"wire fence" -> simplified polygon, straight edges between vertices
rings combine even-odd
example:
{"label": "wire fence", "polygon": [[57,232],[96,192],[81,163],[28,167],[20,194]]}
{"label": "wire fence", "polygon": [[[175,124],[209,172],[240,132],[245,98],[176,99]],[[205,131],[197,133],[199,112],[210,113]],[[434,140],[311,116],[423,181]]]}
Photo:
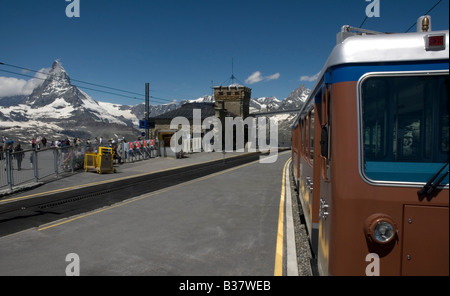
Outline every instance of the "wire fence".
{"label": "wire fence", "polygon": [[[28,183],[45,181],[71,175],[76,172],[84,169],[84,162],[86,153],[98,153],[99,145],[72,145],[63,147],[54,147],[47,149],[38,149],[15,151],[10,147],[6,147],[4,151],[0,151],[0,190],[8,189],[12,190],[16,186]],[[114,164],[118,164],[137,161],[144,160],[159,156],[159,153],[153,144],[153,141],[137,141],[133,142],[123,142],[112,145],[113,151]]]}

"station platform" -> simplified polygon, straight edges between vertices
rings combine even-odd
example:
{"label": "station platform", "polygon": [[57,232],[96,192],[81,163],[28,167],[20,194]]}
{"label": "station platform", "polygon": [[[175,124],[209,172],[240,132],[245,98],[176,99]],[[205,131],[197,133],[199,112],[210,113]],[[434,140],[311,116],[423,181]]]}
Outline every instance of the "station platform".
{"label": "station platform", "polygon": [[211,162],[223,159],[227,159],[248,154],[248,152],[214,153],[201,152],[197,153],[187,154],[181,159],[159,157],[120,164],[115,164],[116,172],[112,173],[98,174],[93,171],[86,172],[83,170],[77,171],[72,174],[53,179],[47,182],[43,181],[38,183],[34,182],[20,185],[15,189],[16,193],[0,194],[0,205],[13,202],[44,195],[64,192],[111,182],[123,180],[125,182],[129,179],[145,175],[199,164]]}
{"label": "station platform", "polygon": [[[0,276],[35,275],[130,276],[249,276],[302,275],[295,249],[295,236],[292,222],[290,200],[293,195],[289,181],[290,151],[278,153],[276,162],[268,164],[253,161],[173,186],[140,195],[134,195],[116,204],[61,219],[0,237]],[[10,202],[56,192],[62,193],[82,186],[87,187],[119,179],[123,181],[144,174],[155,174],[162,171],[241,156],[246,153],[198,153],[182,159],[153,159],[119,166],[119,172],[115,174],[80,173],[42,186],[24,194],[9,198]],[[57,211],[50,209],[49,213],[58,215]]]}

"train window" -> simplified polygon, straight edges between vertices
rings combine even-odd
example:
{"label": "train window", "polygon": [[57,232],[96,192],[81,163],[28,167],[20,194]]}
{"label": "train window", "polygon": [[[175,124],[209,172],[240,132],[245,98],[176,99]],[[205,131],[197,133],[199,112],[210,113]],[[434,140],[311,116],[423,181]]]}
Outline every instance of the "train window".
{"label": "train window", "polygon": [[448,155],[449,151],[449,104],[448,81],[448,77],[446,83],[442,83],[440,91],[443,95],[441,96],[439,121],[440,130],[439,132],[441,147],[441,152]]}
{"label": "train window", "polygon": [[321,128],[320,145],[320,167],[321,175],[323,179],[329,179],[330,158],[329,157],[329,128],[330,108],[331,86],[325,83],[322,87],[320,103],[316,103],[316,117],[315,119]]}
{"label": "train window", "polygon": [[326,125],[328,123],[329,119],[329,109],[330,91],[330,87],[329,85],[325,85],[322,94],[322,107],[320,113],[321,111],[321,118],[320,122],[322,126]]}
{"label": "train window", "polygon": [[323,126],[321,132],[321,142],[320,140],[321,148],[321,154],[324,158],[328,158],[328,137],[329,139],[328,132],[328,128],[327,126]]}
{"label": "train window", "polygon": [[303,157],[305,154],[305,120],[304,117],[301,121],[301,153]]}
{"label": "train window", "polygon": [[386,107],[389,97],[387,84],[384,80],[376,79],[372,79],[371,81],[367,81],[364,85],[364,150],[364,154],[367,159],[381,159],[386,157],[387,148],[386,121],[388,117]]}
{"label": "train window", "polygon": [[437,75],[376,76],[367,78],[361,83],[361,104],[362,124],[361,128],[364,170],[365,175],[371,180],[384,181],[424,182],[447,160],[449,131],[448,126],[448,74]]}
{"label": "train window", "polygon": [[302,121],[302,132],[303,130],[302,137],[302,153],[303,157],[306,157],[307,151],[307,132],[306,130],[307,126],[307,118],[304,118]]}
{"label": "train window", "polygon": [[306,121],[306,125],[305,142],[305,158],[308,159],[309,157],[310,149],[309,151],[310,143],[309,141],[310,137],[310,115],[308,114],[305,120]]}

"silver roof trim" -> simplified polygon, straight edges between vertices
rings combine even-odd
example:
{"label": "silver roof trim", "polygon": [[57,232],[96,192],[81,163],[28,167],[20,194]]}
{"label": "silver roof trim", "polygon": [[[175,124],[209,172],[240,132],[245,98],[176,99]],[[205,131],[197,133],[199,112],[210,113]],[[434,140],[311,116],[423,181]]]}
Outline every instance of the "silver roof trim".
{"label": "silver roof trim", "polygon": [[[349,37],[342,42],[336,45],[327,62],[325,68],[341,64],[354,63],[377,62],[394,62],[424,60],[436,60],[449,58],[449,30],[441,31],[418,33],[388,34],[372,35],[357,35]],[[435,51],[425,51],[425,37],[428,35],[437,35],[440,34],[446,34],[446,46],[445,50]]]}

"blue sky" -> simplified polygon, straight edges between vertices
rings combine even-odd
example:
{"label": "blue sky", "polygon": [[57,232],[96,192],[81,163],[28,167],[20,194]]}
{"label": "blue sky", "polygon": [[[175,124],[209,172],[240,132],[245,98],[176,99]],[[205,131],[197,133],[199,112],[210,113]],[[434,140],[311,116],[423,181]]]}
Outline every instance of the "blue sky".
{"label": "blue sky", "polygon": [[[210,0],[80,0],[80,17],[66,17],[66,7],[71,3],[64,0],[0,0],[0,62],[36,70],[50,67],[54,60],[59,59],[71,78],[137,93],[144,95],[146,82],[150,83],[150,95],[161,99],[152,99],[151,104],[166,103],[173,100],[195,99],[211,93],[211,84],[218,85],[229,82],[234,60],[234,74],[240,83],[252,88],[252,97],[274,96],[283,100],[292,90],[303,84],[312,89],[314,82],[305,79],[319,73],[335,43],[335,38],[342,25],[360,26],[366,16],[366,8],[371,2],[364,0],[230,0],[226,1]],[[415,0],[380,0],[380,17],[368,18],[363,27],[379,31],[404,32],[415,22],[417,18],[431,8],[438,0],[421,1]],[[431,13],[434,30],[447,30],[449,26],[449,0],[443,0]],[[95,100],[132,105],[143,102],[144,96],[136,96],[139,100],[84,89]],[[0,71],[0,77],[15,77],[23,81],[31,78]],[[24,72],[1,64],[0,70]],[[31,71],[25,75],[35,75]],[[116,91],[101,89],[120,94]]]}

